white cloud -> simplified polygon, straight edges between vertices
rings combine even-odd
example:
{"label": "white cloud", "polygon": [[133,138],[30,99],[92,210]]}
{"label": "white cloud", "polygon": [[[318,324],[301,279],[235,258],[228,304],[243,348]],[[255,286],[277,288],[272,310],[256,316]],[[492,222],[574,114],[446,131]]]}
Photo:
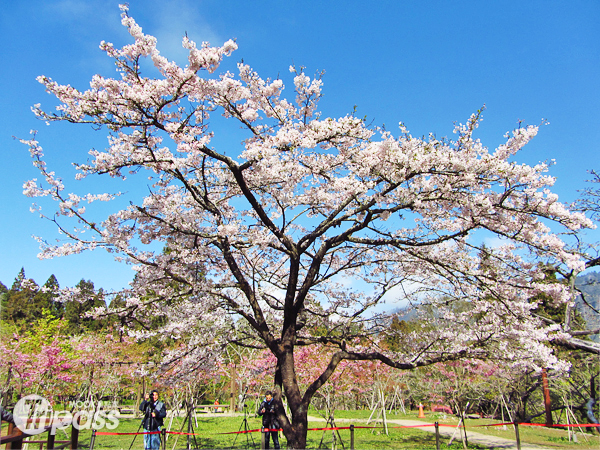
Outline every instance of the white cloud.
{"label": "white cloud", "polygon": [[[154,35],[158,40],[158,48],[162,55],[176,62],[181,65],[185,65],[187,61],[187,51],[181,45],[182,39],[185,34],[199,46],[205,41],[214,46],[219,46],[230,37],[223,38],[217,34],[202,14],[199,2],[177,1],[156,2],[153,14],[153,26],[148,28],[148,33]],[[132,15],[135,19],[135,11],[131,10]]]}
{"label": "white cloud", "polygon": [[483,243],[489,248],[497,248],[502,246],[505,245],[510,242],[510,241],[505,238],[503,238],[496,236],[490,236],[483,239]]}
{"label": "white cloud", "polygon": [[[126,29],[121,25],[119,3],[127,3],[123,0],[95,0],[91,1],[73,0],[57,0],[44,5],[44,16],[53,17],[65,26],[72,39],[77,41],[81,50],[79,54],[80,69],[100,73],[106,76],[114,76],[114,64],[97,48],[102,40],[113,43],[118,47],[133,42]],[[177,0],[129,0],[129,13],[142,28],[145,33],[156,37],[158,41],[157,46],[162,55],[182,66],[187,65],[187,50],[182,47],[182,39],[185,34],[199,46],[205,41],[209,42],[214,46],[222,45],[231,36],[223,37],[219,36],[202,13],[202,3],[198,1]],[[151,70],[147,73],[152,76]]]}

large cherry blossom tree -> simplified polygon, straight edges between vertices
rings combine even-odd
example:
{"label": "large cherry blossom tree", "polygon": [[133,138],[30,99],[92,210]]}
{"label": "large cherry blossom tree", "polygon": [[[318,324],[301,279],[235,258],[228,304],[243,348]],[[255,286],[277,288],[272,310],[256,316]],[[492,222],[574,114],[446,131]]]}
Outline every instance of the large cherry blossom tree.
{"label": "large cherry blossom tree", "polygon": [[[75,194],[47,167],[36,135],[26,142],[43,179],[25,183],[26,195],[51,197],[59,204],[52,219],[69,240],[54,245],[42,241],[44,258],[104,247],[134,265],[137,272],[131,289],[120,294],[125,303],[119,310],[123,317],[145,324],[144,333],[171,337],[188,336],[188,346],[175,357],[191,360],[189,367],[199,371],[224,342],[267,348],[275,355],[277,396],[285,395],[292,415],[279,414],[289,448],[305,448],[307,411],[312,398],[344,360],[376,360],[396,368],[407,369],[460,358],[493,358],[513,364],[560,366],[545,342],[562,331],[535,318],[533,297],[543,291],[559,303],[572,300],[563,285],[544,283],[540,267],[552,260],[581,271],[581,261],[567,251],[558,233],[591,225],[583,215],[569,212],[549,189],[553,182],[544,163],[532,167],[512,161],[515,154],[537,134],[537,126],[522,126],[506,136],[506,142],[492,151],[474,137],[481,113],[455,128],[456,140],[414,137],[401,125],[398,135],[368,124],[351,114],[339,118],[325,117],[317,109],[322,93],[322,77],[309,78],[301,69],[290,68],[295,94],[286,100],[283,79],[263,79],[245,63],[237,64],[237,74],[218,70],[223,58],[238,48],[234,40],[217,47],[182,39],[190,58],[184,68],[160,55],[154,37],[146,35],[123,6],[122,22],[135,41],[119,49],[104,41],[100,48],[115,62],[120,78],[93,77],[87,91],[60,84],[44,76],[38,79],[61,103],[53,113],[34,107],[40,119],[93,125],[109,133],[107,149],[90,151],[89,163],[77,165],[78,179],[101,175],[150,185],[143,200],[132,194]],[[394,352],[380,343],[381,330],[389,324],[382,302],[400,298],[426,318],[419,330],[401,332]],[[298,383],[294,349],[308,345],[328,346],[329,361],[305,388]],[[131,205],[98,221],[83,204],[114,199],[124,195]],[[240,127],[247,133],[240,148],[222,148],[214,132],[228,126],[237,134]],[[499,238],[503,245],[487,247],[476,230]]]}

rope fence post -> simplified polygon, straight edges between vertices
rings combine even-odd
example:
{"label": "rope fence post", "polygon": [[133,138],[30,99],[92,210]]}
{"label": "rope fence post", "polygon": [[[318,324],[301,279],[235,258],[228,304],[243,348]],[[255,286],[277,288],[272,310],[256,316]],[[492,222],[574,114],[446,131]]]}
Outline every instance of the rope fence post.
{"label": "rope fence post", "polygon": [[465,414],[469,406],[470,401],[469,403],[468,401],[466,407],[464,411],[462,411],[462,415],[463,421],[462,420],[463,425],[461,429],[462,430],[463,442],[463,446],[465,450],[469,449],[468,448],[468,439],[467,435],[466,426]]}
{"label": "rope fence post", "polygon": [[440,439],[439,428],[439,424],[437,421],[434,423],[435,427],[435,432],[436,446],[436,450],[440,450]]}
{"label": "rope fence post", "polygon": [[354,450],[354,426],[352,423],[350,426],[350,450]]}
{"label": "rope fence post", "polygon": [[188,407],[188,416],[187,433],[188,431],[187,440],[187,450],[191,450],[191,441],[192,425],[192,411],[193,410]]}
{"label": "rope fence post", "polygon": [[521,450],[521,444],[520,439],[518,422],[515,420],[513,423],[515,431],[517,448],[519,450]]}
{"label": "rope fence post", "polygon": [[164,429],[160,430],[161,446],[162,450],[166,450],[166,429],[162,428]]}
{"label": "rope fence post", "polygon": [[95,444],[96,430],[94,429],[92,429],[92,435],[90,439],[90,446],[89,450],[93,450]]}
{"label": "rope fence post", "polygon": [[261,429],[261,450],[264,450],[266,447],[266,436],[265,429],[263,426]]}

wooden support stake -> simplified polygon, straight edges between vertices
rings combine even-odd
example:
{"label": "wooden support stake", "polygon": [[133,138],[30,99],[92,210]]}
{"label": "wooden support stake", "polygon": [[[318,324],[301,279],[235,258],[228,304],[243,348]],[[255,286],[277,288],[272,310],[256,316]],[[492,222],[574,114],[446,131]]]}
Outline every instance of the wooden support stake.
{"label": "wooden support stake", "polygon": [[90,446],[89,450],[93,450],[95,443],[96,431],[94,428],[92,431],[92,435],[90,441]]}
{"label": "wooden support stake", "polygon": [[519,432],[518,423],[519,422],[515,421],[513,423],[515,431],[517,447],[518,450],[521,450],[521,445]]}
{"label": "wooden support stake", "polygon": [[235,412],[235,399],[237,390],[236,375],[236,370],[235,365],[232,365],[230,373],[231,380],[230,387],[230,412],[233,413]]}
{"label": "wooden support stake", "polygon": [[188,434],[187,439],[187,449],[190,450],[191,448],[191,434],[189,433],[192,433],[192,409],[189,409],[188,407],[188,425],[187,430]]}
{"label": "wooden support stake", "polygon": [[542,381],[544,398],[544,402],[546,421],[545,426],[553,426],[553,421],[549,385],[547,374],[547,369],[543,367],[542,372]]}

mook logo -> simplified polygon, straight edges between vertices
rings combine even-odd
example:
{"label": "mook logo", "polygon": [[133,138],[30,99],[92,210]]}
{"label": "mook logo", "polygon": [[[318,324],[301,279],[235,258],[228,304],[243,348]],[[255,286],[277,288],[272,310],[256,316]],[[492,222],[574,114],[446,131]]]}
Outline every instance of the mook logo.
{"label": "mook logo", "polygon": [[116,410],[95,412],[84,410],[77,411],[73,413],[64,410],[60,411],[54,411],[48,400],[41,396],[32,394],[20,399],[15,406],[13,413],[15,424],[20,430],[29,435],[36,435],[50,430],[51,434],[55,434],[56,429],[62,429],[73,424],[74,427],[79,430],[91,428],[95,430],[106,428],[113,431],[119,424]]}

